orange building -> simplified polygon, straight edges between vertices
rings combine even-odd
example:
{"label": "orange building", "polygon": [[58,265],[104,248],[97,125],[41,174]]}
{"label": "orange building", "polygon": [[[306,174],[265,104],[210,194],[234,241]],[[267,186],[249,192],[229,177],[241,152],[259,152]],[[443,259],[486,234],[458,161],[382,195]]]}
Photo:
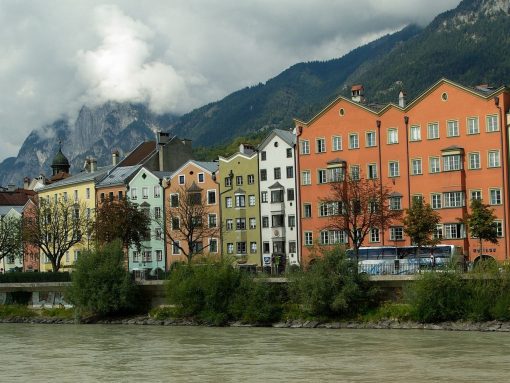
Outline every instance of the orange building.
{"label": "orange building", "polygon": [[[205,255],[217,256],[221,254],[220,229],[221,224],[220,209],[220,196],[218,180],[218,163],[189,160],[172,174],[170,182],[165,185],[164,195],[165,213],[167,257],[167,266],[171,267],[171,263],[188,261],[185,254],[189,253],[186,236],[194,240],[196,248],[192,251]],[[186,227],[186,223],[180,222],[184,219],[188,219],[188,214],[198,214],[202,215],[196,218],[202,221],[200,227],[193,224]],[[183,195],[191,202],[182,202]],[[195,203],[202,208],[195,208],[190,205]]]}
{"label": "orange building", "polygon": [[[505,87],[494,89],[482,85],[473,89],[442,79],[406,106],[404,93],[400,92],[398,104],[379,106],[367,104],[361,86],[353,87],[351,100],[340,96],[307,123],[295,119],[298,136],[299,155],[297,172],[299,176],[301,213],[301,239],[303,259],[306,264],[310,256],[310,245],[325,238],[321,233],[327,224],[328,217],[320,217],[319,204],[331,191],[328,181],[329,168],[342,162],[351,174],[357,172],[363,177],[378,178],[393,192],[390,202],[393,209],[407,209],[413,198],[420,197],[440,213],[441,219],[436,235],[441,237],[441,243],[460,246],[469,261],[477,260],[479,248],[477,239],[473,239],[459,220],[468,216],[470,199],[479,198],[495,209],[500,237],[498,245],[485,243],[483,253],[500,260],[508,260],[509,242],[508,205],[508,148],[507,121],[510,102],[510,90]],[[362,246],[401,246],[411,244],[403,231],[402,223],[396,223],[390,229],[372,232]],[[342,236],[335,241],[344,242]]]}

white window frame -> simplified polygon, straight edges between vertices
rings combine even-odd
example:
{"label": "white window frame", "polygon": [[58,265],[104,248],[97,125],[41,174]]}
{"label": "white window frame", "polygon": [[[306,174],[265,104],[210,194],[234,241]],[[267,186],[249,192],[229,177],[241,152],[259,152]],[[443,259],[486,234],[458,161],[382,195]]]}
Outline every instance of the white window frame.
{"label": "white window frame", "polygon": [[411,159],[411,174],[414,175],[421,175],[423,174],[422,159],[420,158],[415,158]]}
{"label": "white window frame", "polygon": [[303,155],[309,155],[310,153],[310,145],[309,140],[300,139],[300,154]]}
{"label": "white window frame", "polygon": [[410,135],[409,140],[412,142],[421,141],[421,126],[419,125],[411,125],[410,130]]}
{"label": "white window frame", "polygon": [[467,120],[467,134],[470,135],[478,134],[480,133],[479,122],[479,118],[476,116],[472,116],[474,117],[468,117]]}
{"label": "white window frame", "polygon": [[349,149],[359,149],[359,137],[358,133],[352,132],[354,133],[349,133],[348,137],[349,141]]}
{"label": "white window frame", "polygon": [[439,126],[439,122],[431,122],[427,124],[427,139],[431,140],[434,139],[439,139],[440,137]]}
{"label": "white window frame", "polygon": [[311,185],[311,174],[310,170],[304,170],[302,171],[301,172],[301,184],[304,185]]}
{"label": "white window frame", "polygon": [[486,118],[486,132],[495,132],[499,131],[499,122],[498,115],[496,114],[492,115],[487,115]]}
{"label": "white window frame", "polygon": [[398,144],[399,140],[398,139],[398,128],[392,127],[387,129],[387,144],[391,145],[394,144]]}
{"label": "white window frame", "polygon": [[501,167],[501,160],[500,151],[498,150],[489,150],[488,152],[487,163],[487,167],[490,168],[494,168]]}
{"label": "white window frame", "polygon": [[459,124],[458,120],[448,120],[447,123],[447,137],[458,137],[460,134]]}
{"label": "white window frame", "polygon": [[323,137],[317,137],[316,140],[316,153],[325,153],[326,151],[326,139]]}
{"label": "white window frame", "polygon": [[490,188],[489,191],[489,204],[492,205],[501,205],[502,203],[502,189],[500,188]]}
{"label": "white window frame", "polygon": [[366,147],[376,147],[377,145],[377,136],[375,131],[367,131],[365,134]]}
{"label": "white window frame", "polygon": [[342,149],[342,136],[332,136],[332,151],[341,151]]}
{"label": "white window frame", "polygon": [[[392,178],[401,176],[400,175],[400,172],[399,161],[392,160],[394,161],[388,161],[388,177]],[[394,165],[393,167],[391,166]],[[396,168],[395,166],[396,164]]]}
{"label": "white window frame", "polygon": [[469,152],[468,155],[468,169],[472,170],[477,169],[481,169],[481,165],[480,152]]}

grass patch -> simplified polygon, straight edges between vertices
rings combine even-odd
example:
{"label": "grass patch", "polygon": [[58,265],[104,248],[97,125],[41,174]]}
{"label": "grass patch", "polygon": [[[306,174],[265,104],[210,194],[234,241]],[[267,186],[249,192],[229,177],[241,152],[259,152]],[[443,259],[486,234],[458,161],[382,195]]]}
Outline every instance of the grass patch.
{"label": "grass patch", "polygon": [[0,318],[23,317],[34,317],[38,314],[33,310],[24,305],[13,304],[15,305],[0,305]]}
{"label": "grass patch", "polygon": [[386,302],[377,308],[369,312],[361,317],[363,321],[371,322],[375,322],[385,320],[390,320],[411,321],[416,319],[416,315],[414,309],[410,304],[404,303],[400,303]]}

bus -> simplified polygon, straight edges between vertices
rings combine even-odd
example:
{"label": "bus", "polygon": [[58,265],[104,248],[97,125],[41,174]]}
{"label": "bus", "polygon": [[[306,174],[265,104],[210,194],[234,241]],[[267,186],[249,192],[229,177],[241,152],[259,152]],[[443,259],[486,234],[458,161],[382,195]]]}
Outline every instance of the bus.
{"label": "bus", "polygon": [[[447,245],[441,244],[436,246],[425,246],[420,248],[420,253],[417,255],[417,246],[404,246],[400,247],[396,246],[360,247],[358,254],[358,263],[359,271],[370,275],[405,274],[412,274],[417,273],[424,269],[443,269],[454,261],[464,260],[462,247],[453,245]],[[348,249],[346,254],[350,257],[354,257],[354,249]]]}

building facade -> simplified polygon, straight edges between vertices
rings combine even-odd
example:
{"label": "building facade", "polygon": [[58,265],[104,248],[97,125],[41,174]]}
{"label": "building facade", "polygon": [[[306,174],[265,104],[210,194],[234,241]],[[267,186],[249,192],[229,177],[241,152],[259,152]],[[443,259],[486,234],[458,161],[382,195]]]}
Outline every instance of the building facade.
{"label": "building facade", "polygon": [[[441,221],[435,235],[440,238],[442,243],[460,246],[467,260],[476,261],[479,255],[477,239],[472,238],[463,221],[469,213],[470,200],[476,198],[491,206],[495,211],[500,239],[498,244],[485,244],[483,253],[499,260],[508,260],[509,241],[508,204],[508,145],[507,124],[510,94],[507,88],[491,89],[484,85],[473,89],[442,79],[406,106],[403,91],[397,104],[389,104],[383,107],[368,104],[362,96],[363,87],[353,88],[353,99],[339,97],[307,123],[295,119],[299,147],[298,166],[300,193],[302,253],[306,263],[310,261],[310,250],[315,243],[326,245],[346,242],[345,235],[325,232],[329,214],[319,207],[331,192],[330,182],[335,173],[332,168],[342,164],[351,175],[380,179],[392,192],[390,208],[403,210],[409,207],[413,198],[421,198],[440,213]],[[402,222],[396,222],[386,230],[375,228],[362,246],[409,245],[410,241],[404,234]]]}
{"label": "building facade", "polygon": [[262,265],[261,250],[260,222],[257,222],[260,216],[258,154],[250,145],[240,144],[240,151],[227,158],[219,156],[219,169],[221,177],[220,184],[221,217],[222,227],[222,243],[223,255],[234,256],[241,267],[255,268]]}
{"label": "building facade", "polygon": [[295,149],[296,137],[292,132],[276,129],[267,136],[258,147],[260,191],[260,206],[261,214],[260,219],[263,267],[273,271],[283,271],[287,265],[299,265],[299,254],[297,222],[297,204],[298,200],[295,170]]}

